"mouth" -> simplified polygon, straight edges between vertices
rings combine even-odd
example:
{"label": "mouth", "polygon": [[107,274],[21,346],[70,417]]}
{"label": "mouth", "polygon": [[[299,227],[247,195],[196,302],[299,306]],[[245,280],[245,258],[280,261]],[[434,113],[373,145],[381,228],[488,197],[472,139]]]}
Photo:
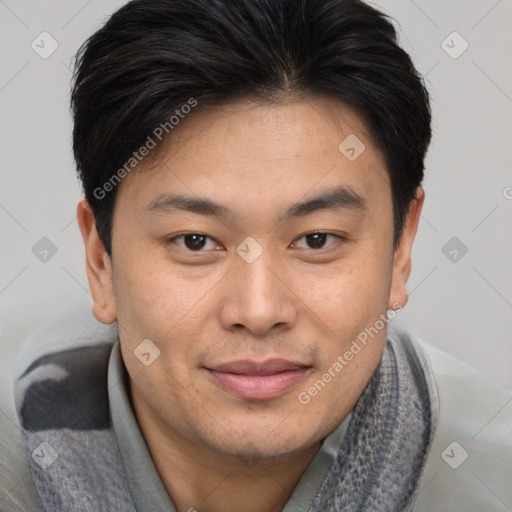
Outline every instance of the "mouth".
{"label": "mouth", "polygon": [[298,384],[309,372],[309,366],[281,359],[274,359],[261,363],[247,360],[239,361],[234,361],[210,368],[205,368],[211,376],[216,384],[224,390],[234,394],[245,400],[266,400],[278,397]]}

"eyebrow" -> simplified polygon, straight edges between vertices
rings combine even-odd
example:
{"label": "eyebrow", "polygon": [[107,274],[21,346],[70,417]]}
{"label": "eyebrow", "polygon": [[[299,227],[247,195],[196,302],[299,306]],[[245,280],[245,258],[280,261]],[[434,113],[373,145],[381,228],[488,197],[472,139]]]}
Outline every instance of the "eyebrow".
{"label": "eyebrow", "polygon": [[[361,213],[368,211],[368,204],[364,197],[351,188],[342,186],[334,189],[328,189],[312,198],[292,205],[279,217],[279,221],[297,217],[303,217],[322,210],[346,209],[357,211]],[[207,198],[192,197],[179,194],[162,193],[147,205],[146,210],[151,215],[171,214],[181,210],[205,216],[234,217],[234,211]]]}

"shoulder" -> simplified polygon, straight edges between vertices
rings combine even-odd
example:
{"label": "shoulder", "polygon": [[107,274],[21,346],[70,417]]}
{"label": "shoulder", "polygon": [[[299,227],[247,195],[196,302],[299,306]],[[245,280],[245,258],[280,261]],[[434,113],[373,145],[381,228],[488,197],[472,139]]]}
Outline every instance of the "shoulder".
{"label": "shoulder", "polygon": [[[19,344],[20,342],[7,340],[2,345],[0,375],[0,450],[0,511],[5,512],[39,512],[43,510],[37,491],[33,482],[28,462],[29,454],[25,452],[17,408],[19,404],[19,394],[24,391],[15,384],[25,372],[30,368],[44,363],[49,355],[59,353],[62,357],[77,348],[92,350],[94,345],[101,341],[111,342],[117,334],[115,327],[102,325],[95,321],[90,312],[82,309],[70,310],[65,315],[61,313],[41,325]],[[20,345],[13,348],[13,344]]]}
{"label": "shoulder", "polygon": [[[15,410],[11,391],[12,387],[11,373],[7,371],[0,371],[0,411],[0,511],[5,512],[38,512],[43,510],[37,492],[33,483],[24,447],[18,419]],[[12,364],[12,356],[4,350],[2,354],[4,364]]]}
{"label": "shoulder", "polygon": [[512,392],[490,377],[421,339],[410,336],[410,340],[421,358],[426,378],[437,403],[437,423],[431,448],[424,468],[413,512],[432,512],[449,510],[453,512],[507,511],[512,509]]}

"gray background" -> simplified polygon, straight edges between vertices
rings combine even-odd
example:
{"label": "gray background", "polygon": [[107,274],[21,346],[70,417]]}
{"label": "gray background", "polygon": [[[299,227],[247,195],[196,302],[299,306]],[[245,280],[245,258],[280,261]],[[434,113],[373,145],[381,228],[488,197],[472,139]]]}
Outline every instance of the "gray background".
{"label": "gray background", "polygon": [[[512,0],[393,0],[371,3],[393,16],[400,33],[400,43],[412,56],[418,70],[425,76],[432,98],[434,138],[427,160],[425,187],[426,200],[413,255],[413,268],[409,282],[410,302],[396,319],[428,342],[457,357],[507,385],[512,387],[512,302],[511,269],[512,150],[511,137],[512,113]],[[74,213],[81,194],[71,154],[71,121],[68,109],[71,58],[81,43],[123,2],[91,0],[55,1],[0,0],[0,95],[2,146],[0,172],[0,232],[2,236],[0,275],[0,347],[5,354],[11,351],[34,326],[76,304],[89,308],[91,303],[85,271],[83,246]],[[45,30],[58,42],[58,49],[46,59],[41,58],[30,45]],[[50,239],[58,251],[44,263],[31,250],[43,237]],[[448,36],[456,30],[470,47],[456,59],[464,44],[460,36]]]}

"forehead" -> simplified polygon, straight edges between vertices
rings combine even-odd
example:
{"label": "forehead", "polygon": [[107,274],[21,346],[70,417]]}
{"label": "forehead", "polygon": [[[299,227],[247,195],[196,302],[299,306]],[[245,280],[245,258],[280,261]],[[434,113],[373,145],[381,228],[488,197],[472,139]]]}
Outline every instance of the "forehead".
{"label": "forehead", "polygon": [[363,120],[354,108],[331,98],[310,98],[282,102],[275,104],[243,101],[229,105],[196,111],[184,118],[162,142],[155,160],[141,161],[135,170],[124,178],[118,200],[146,209],[167,194],[199,197],[220,203],[239,206],[239,214],[275,208],[281,212],[288,199],[294,203],[323,191],[343,186],[361,196],[370,207],[381,196],[390,195],[390,186],[383,156],[372,140]]}

